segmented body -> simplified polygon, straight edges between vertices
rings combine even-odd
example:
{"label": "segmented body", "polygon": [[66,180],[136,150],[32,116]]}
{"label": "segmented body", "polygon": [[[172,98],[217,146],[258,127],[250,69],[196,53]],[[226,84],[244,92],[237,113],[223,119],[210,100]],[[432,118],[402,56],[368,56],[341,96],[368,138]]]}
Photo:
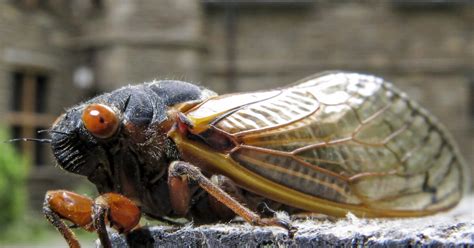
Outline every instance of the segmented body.
{"label": "segmented body", "polygon": [[[450,136],[442,125],[430,114],[390,84],[377,77],[342,72],[324,74],[305,79],[288,88],[259,92],[225,95],[210,99],[185,113],[191,122],[193,133],[206,142],[199,147],[210,146],[231,160],[232,166],[242,168],[271,181],[309,196],[348,206],[360,206],[366,209],[388,210],[383,215],[392,215],[389,211],[437,211],[451,207],[459,201],[468,182],[465,164]],[[241,184],[250,191],[261,192],[260,185],[253,186],[250,179],[246,181],[229,169],[221,167],[219,171]],[[225,136],[232,144],[221,144]],[[204,135],[209,129],[218,135]],[[286,202],[296,207],[304,206],[296,203]],[[273,196],[277,201],[285,197]]]}

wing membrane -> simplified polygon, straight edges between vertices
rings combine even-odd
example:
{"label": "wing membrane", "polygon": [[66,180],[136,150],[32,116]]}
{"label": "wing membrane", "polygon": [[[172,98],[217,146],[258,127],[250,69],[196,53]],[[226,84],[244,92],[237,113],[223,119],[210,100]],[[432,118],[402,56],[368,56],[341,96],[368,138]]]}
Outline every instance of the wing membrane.
{"label": "wing membrane", "polygon": [[408,99],[391,85],[376,77],[350,73],[333,73],[314,78],[309,78],[270,97],[240,107],[206,123],[219,131],[228,135],[239,145],[230,152],[230,157],[243,167],[268,179],[309,195],[331,201],[353,205],[391,210],[415,211],[443,209],[457,203],[467,179],[461,177],[465,166],[449,135],[439,123],[423,109]]}

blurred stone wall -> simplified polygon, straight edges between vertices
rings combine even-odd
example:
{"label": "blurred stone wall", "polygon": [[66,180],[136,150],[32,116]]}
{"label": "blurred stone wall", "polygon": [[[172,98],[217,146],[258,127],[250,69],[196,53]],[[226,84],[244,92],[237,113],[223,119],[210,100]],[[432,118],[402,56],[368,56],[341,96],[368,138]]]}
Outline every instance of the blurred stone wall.
{"label": "blurred stone wall", "polygon": [[[80,98],[80,94],[76,95],[71,89],[73,87],[71,80],[72,69],[76,61],[72,51],[65,44],[65,40],[74,33],[74,29],[66,19],[52,10],[48,12],[28,4],[23,4],[19,1],[0,1],[0,117],[0,124],[2,128],[9,128],[9,115],[13,95],[12,82],[12,72],[17,71],[32,71],[46,73],[49,77],[45,97],[47,115],[52,122],[57,114],[63,111],[64,107],[76,103]],[[52,166],[52,165],[39,167],[31,166],[30,179],[28,185],[31,193],[30,198],[35,210],[40,211],[45,191],[52,188],[67,188],[74,181],[74,177]],[[44,145],[46,155],[52,160],[48,146]]]}
{"label": "blurred stone wall", "polygon": [[72,104],[71,96],[63,94],[64,90],[71,87],[71,68],[75,61],[70,52],[63,44],[65,39],[71,35],[73,29],[66,23],[64,23],[60,17],[56,16],[24,6],[17,5],[6,1],[0,1],[0,91],[1,95],[0,100],[0,113],[3,117],[8,111],[12,97],[11,92],[10,74],[13,70],[26,68],[27,69],[46,71],[52,75],[49,93],[47,95],[50,100],[47,108],[49,112],[57,113],[62,110],[64,104]]}
{"label": "blurred stone wall", "polygon": [[[468,161],[472,165],[474,158],[474,117],[470,114],[474,106],[470,106],[470,98],[474,97],[473,87],[474,81],[474,5],[460,3],[438,5],[425,0],[425,4],[412,4],[408,1],[386,1],[382,4],[376,4],[372,1],[364,1],[337,3],[326,1],[309,2],[305,4],[284,5],[244,4],[235,6],[235,52],[236,90],[253,90],[285,85],[315,73],[327,70],[345,70],[369,73],[380,76],[392,82],[436,115],[454,135]],[[221,83],[227,81],[226,66],[227,51],[225,46],[226,36],[226,7],[222,5],[210,5],[206,12],[207,44],[209,51],[207,59],[206,83],[224,91],[230,87]]]}
{"label": "blurred stone wall", "polygon": [[[379,75],[394,83],[438,116],[454,134],[470,164],[474,161],[474,118],[471,114],[474,82],[474,5],[458,2],[412,4],[403,0],[379,1],[296,1],[234,1],[230,4],[219,0],[144,0],[50,1],[21,0],[17,1],[0,1],[0,114],[7,114],[11,95],[10,72],[19,66],[38,68],[50,71],[53,76],[48,93],[48,111],[56,116],[65,108],[95,93],[113,89],[127,84],[166,78],[198,82],[219,92],[255,90],[283,86],[315,73],[327,70],[349,70]],[[92,70],[94,82],[90,89],[81,89],[73,83],[74,72],[82,65]],[[50,176],[64,173],[51,166],[35,170],[33,174],[43,176],[52,182],[64,177]],[[39,196],[43,189],[34,191]]]}
{"label": "blurred stone wall", "polygon": [[91,51],[94,69],[99,90],[109,90],[128,83],[139,83],[155,79],[170,78],[179,78],[193,81],[202,80],[201,55],[204,48],[202,24],[203,19],[202,4],[198,1],[176,0],[141,1],[119,1],[108,0],[102,1],[102,7],[92,6],[88,1],[75,1],[80,35],[72,38],[72,46],[83,51]]}

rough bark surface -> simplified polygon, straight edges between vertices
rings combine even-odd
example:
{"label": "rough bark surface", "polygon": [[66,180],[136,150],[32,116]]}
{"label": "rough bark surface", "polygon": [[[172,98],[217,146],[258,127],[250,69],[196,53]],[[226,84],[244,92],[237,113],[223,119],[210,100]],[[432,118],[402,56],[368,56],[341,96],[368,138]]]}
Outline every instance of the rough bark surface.
{"label": "rough bark surface", "polygon": [[182,228],[152,226],[137,230],[126,237],[111,232],[113,247],[323,247],[358,247],[362,246],[379,247],[474,247],[474,194],[464,198],[456,208],[448,212],[421,218],[395,219],[362,219],[349,214],[346,218],[338,220],[322,219],[315,219],[297,220],[292,223],[299,229],[291,239],[285,230],[275,227],[256,227],[246,223],[242,224],[231,223],[199,226],[195,227],[190,225]]}

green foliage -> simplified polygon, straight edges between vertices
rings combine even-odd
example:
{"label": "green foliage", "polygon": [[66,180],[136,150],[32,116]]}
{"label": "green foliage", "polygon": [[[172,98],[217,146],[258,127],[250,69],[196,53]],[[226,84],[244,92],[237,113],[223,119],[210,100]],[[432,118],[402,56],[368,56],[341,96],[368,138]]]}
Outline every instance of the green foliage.
{"label": "green foliage", "polygon": [[[5,130],[0,127],[0,247],[4,244],[8,244],[19,247],[23,244],[30,246],[35,246],[37,245],[46,247],[67,245],[64,240],[57,230],[42,216],[27,210],[27,178],[29,169],[28,165],[29,163],[28,159],[21,156],[15,149],[11,143],[5,142],[9,138]],[[92,244],[97,237],[95,233],[89,233],[80,229],[74,230],[81,242]],[[96,195],[92,192],[96,189],[90,185],[80,186],[80,192],[86,192],[91,195]]]}
{"label": "green foliage", "polygon": [[2,128],[0,131],[0,204],[1,208],[0,215],[0,225],[4,226],[12,224],[20,220],[25,212],[27,195],[26,182],[28,172],[27,159],[21,157],[11,144],[4,141],[8,139],[8,136]]}

